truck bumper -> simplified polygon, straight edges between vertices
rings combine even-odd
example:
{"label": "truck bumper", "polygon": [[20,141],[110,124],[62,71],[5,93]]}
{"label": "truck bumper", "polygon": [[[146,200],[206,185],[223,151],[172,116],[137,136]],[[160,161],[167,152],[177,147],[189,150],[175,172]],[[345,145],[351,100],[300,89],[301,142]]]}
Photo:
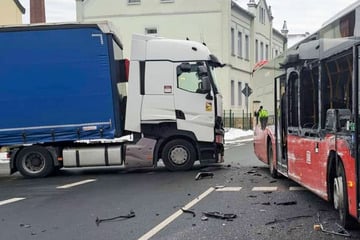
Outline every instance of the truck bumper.
{"label": "truck bumper", "polygon": [[199,156],[200,163],[206,165],[206,164],[217,163],[223,163],[224,161],[224,131],[222,130],[216,130],[215,135],[215,142],[211,143],[201,143],[200,146],[200,158]]}

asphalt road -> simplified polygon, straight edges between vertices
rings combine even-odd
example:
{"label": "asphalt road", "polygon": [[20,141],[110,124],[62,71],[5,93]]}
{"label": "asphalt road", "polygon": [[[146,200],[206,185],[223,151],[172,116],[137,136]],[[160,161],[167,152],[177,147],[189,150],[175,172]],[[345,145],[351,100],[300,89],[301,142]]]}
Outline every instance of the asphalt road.
{"label": "asphalt road", "polygon": [[[313,229],[314,225],[318,223],[318,215],[325,228],[331,231],[336,230],[337,213],[331,205],[310,192],[301,188],[295,183],[284,178],[275,180],[271,178],[266,167],[254,157],[251,142],[226,146],[226,163],[220,166],[213,166],[205,168],[195,167],[192,171],[170,173],[163,168],[134,171],[129,171],[119,168],[64,170],[55,176],[43,179],[24,179],[19,175],[7,176],[5,166],[0,167],[0,221],[0,239],[75,239],[165,239],[309,239],[348,239],[343,237],[324,233]],[[211,212],[227,213],[237,215],[232,221],[210,217],[203,219],[204,213]],[[195,176],[201,171],[213,172],[214,176],[195,181]],[[119,216],[127,216],[132,218],[122,218],[96,223],[95,219],[113,218]],[[353,239],[360,239],[360,230],[350,231]],[[195,214],[184,212],[180,208],[192,210]]]}

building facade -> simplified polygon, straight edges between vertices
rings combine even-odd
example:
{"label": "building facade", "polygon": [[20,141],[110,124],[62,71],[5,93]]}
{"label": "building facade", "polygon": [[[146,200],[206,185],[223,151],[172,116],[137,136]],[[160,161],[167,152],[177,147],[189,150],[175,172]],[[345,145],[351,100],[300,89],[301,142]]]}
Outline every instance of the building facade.
{"label": "building facade", "polygon": [[18,0],[1,0],[0,3],[0,25],[5,25],[22,24],[22,14],[26,13],[25,12],[25,8],[22,5]]}
{"label": "building facade", "polygon": [[266,0],[260,0],[256,3],[252,0],[247,3],[248,9],[244,9],[234,0],[206,0],[206,5],[203,0],[76,0],[77,20],[86,22],[108,20],[114,24],[124,44],[124,55],[129,58],[131,46],[131,37],[133,33],[144,34],[151,34],[163,37],[182,39],[189,39],[205,43],[209,48],[226,66],[217,72],[217,77],[219,81],[220,89],[224,97],[224,110],[230,110],[238,116],[243,112],[253,112],[251,97],[247,99],[242,92],[247,84],[251,89],[251,77],[253,69],[256,63],[262,60],[270,59],[282,53],[286,47],[287,37],[272,27],[272,17],[271,9],[267,4]]}

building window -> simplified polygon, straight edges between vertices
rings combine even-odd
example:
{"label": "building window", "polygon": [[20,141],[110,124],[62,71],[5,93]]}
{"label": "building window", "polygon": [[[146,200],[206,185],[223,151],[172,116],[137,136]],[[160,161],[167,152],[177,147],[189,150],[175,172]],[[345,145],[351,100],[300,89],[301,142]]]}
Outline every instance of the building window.
{"label": "building window", "polygon": [[148,35],[156,35],[157,33],[157,28],[155,27],[151,27],[149,28],[145,28],[145,34]]}
{"label": "building window", "polygon": [[242,106],[242,82],[238,82],[238,106]]}
{"label": "building window", "polygon": [[240,32],[238,32],[238,57],[242,58],[243,57],[242,50],[243,46],[241,45],[243,45],[242,42],[242,33]]}
{"label": "building window", "polygon": [[266,44],[265,53],[265,59],[268,60],[269,60],[269,46],[270,45]]}
{"label": "building window", "polygon": [[263,24],[265,24],[266,13],[264,8],[263,7],[259,7],[259,22]]}
{"label": "building window", "polygon": [[264,58],[264,44],[262,41],[260,44],[260,60],[263,60]]}
{"label": "building window", "polygon": [[235,41],[234,37],[235,39],[234,32],[234,28],[231,28],[231,53],[234,57],[235,53],[235,42],[233,41]]}
{"label": "building window", "polygon": [[128,4],[140,4],[141,2],[141,0],[128,0]]}
{"label": "building window", "polygon": [[259,62],[259,47],[258,40],[256,40],[255,43],[255,56],[256,62]]}
{"label": "building window", "polygon": [[245,59],[249,60],[249,55],[250,47],[249,36],[247,35],[245,35]]}
{"label": "building window", "polygon": [[278,55],[278,50],[275,50],[275,57],[279,56]]}
{"label": "building window", "polygon": [[235,85],[234,87],[235,83],[234,85],[234,80],[231,80],[231,104],[232,106],[235,105]]}

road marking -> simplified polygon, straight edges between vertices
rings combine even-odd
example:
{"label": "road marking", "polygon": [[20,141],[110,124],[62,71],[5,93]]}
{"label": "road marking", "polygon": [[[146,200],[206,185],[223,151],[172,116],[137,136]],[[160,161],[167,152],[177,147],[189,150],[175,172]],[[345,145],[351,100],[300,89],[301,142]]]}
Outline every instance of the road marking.
{"label": "road marking", "polygon": [[[184,212],[180,209],[152,229],[137,240],[148,240],[172,222]],[[210,188],[193,200],[183,207],[182,209],[187,210],[189,209],[208,195],[216,189],[212,187],[210,187]]]}
{"label": "road marking", "polygon": [[0,201],[0,206],[12,203],[26,199],[27,198],[10,198],[12,199],[4,200],[5,201]]}
{"label": "road marking", "polygon": [[85,180],[73,183],[60,186],[57,187],[57,189],[65,189],[80,185],[96,181],[96,179],[87,179],[89,180]]}
{"label": "road marking", "polygon": [[219,188],[215,190],[218,192],[236,192],[241,190],[243,188],[241,187],[222,187],[224,188]]}
{"label": "road marking", "polygon": [[291,191],[306,191],[307,189],[303,187],[299,186],[293,186],[288,189]]}
{"label": "road marking", "polygon": [[277,191],[278,187],[254,187],[253,186],[252,191],[261,191],[266,192],[273,191]]}

